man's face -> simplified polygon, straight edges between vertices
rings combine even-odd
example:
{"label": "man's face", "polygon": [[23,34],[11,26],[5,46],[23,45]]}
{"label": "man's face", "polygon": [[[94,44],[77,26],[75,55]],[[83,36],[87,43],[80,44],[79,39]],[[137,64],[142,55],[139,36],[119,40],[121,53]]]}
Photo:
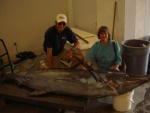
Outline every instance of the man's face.
{"label": "man's face", "polygon": [[66,27],[66,23],[64,22],[59,22],[59,24],[56,20],[55,22],[56,28],[58,32],[62,32],[65,28]]}

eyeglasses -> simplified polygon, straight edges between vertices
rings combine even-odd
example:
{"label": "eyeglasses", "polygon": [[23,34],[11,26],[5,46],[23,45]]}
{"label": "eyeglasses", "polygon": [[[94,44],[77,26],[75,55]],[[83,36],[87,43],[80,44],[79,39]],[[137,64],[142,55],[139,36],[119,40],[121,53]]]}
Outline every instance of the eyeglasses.
{"label": "eyeglasses", "polygon": [[66,26],[66,23],[64,22],[59,22],[58,25],[61,25]]}

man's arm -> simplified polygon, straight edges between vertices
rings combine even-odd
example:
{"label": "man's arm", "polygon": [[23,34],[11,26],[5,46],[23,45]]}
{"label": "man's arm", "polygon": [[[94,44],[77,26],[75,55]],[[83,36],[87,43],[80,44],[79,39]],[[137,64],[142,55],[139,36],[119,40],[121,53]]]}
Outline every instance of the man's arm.
{"label": "man's arm", "polygon": [[72,57],[72,51],[73,51],[78,48],[80,44],[78,40],[77,40],[72,47],[67,53],[64,57],[64,58],[68,59]]}
{"label": "man's arm", "polygon": [[71,50],[73,50],[77,49],[80,45],[79,41],[77,40],[72,47]]}
{"label": "man's arm", "polygon": [[52,48],[47,48],[47,58],[48,66],[49,68],[53,68],[53,59],[52,52]]}

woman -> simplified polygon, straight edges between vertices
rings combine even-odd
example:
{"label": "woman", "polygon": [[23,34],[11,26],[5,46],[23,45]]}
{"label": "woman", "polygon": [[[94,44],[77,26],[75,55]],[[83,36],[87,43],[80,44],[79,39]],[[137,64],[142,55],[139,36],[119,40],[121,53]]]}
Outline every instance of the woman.
{"label": "woman", "polygon": [[[122,61],[120,48],[118,43],[116,42],[115,41],[116,54],[115,54],[113,46],[114,41],[110,38],[110,34],[108,28],[105,26],[101,26],[98,31],[98,34],[97,35],[100,40],[101,41],[96,42],[91,48],[87,56],[87,64],[90,65],[94,62],[96,62],[96,63],[98,67],[98,68],[103,69],[110,69],[119,70],[119,68],[118,68]],[[81,69],[86,70],[88,70],[84,67]]]}

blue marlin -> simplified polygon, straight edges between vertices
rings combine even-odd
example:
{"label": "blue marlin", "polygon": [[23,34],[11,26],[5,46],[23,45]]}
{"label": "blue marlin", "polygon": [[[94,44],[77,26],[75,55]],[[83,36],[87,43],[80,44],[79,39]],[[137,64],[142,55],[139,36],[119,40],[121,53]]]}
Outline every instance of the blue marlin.
{"label": "blue marlin", "polygon": [[145,83],[150,81],[150,76],[148,75],[144,76],[144,75],[139,76],[128,75],[128,74],[117,71],[102,70],[98,70],[95,72],[99,73],[99,76],[105,76],[109,82],[105,83],[101,81],[96,81],[89,71],[85,71],[80,69],[58,68],[53,69],[45,69],[30,71],[26,71],[15,74],[9,75],[5,75],[5,78],[6,82],[10,80],[15,80],[18,84],[19,85],[24,85],[32,89],[34,89],[35,90],[28,95],[31,96],[37,96],[46,94],[52,92],[60,94],[65,94],[74,96],[78,96],[86,98],[99,98],[124,94]]}

